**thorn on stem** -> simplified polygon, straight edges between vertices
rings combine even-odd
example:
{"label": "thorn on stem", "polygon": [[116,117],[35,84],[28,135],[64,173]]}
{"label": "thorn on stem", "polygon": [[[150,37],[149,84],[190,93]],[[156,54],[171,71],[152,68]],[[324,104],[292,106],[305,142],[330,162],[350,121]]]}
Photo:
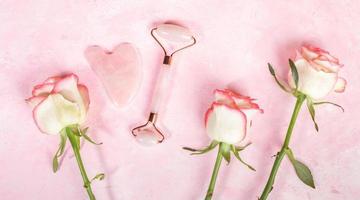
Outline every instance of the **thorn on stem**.
{"label": "thorn on stem", "polygon": [[88,182],[84,184],[84,188],[88,189],[90,186],[91,182]]}
{"label": "thorn on stem", "polygon": [[212,198],[213,192],[208,192],[206,196],[206,199],[211,199]]}

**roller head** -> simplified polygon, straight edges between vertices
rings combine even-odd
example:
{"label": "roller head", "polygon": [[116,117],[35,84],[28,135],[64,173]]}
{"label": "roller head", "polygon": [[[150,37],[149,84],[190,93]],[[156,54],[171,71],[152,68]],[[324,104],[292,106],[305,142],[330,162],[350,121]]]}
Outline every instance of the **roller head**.
{"label": "roller head", "polygon": [[179,51],[187,48],[194,45],[196,43],[196,39],[193,37],[191,32],[186,28],[178,25],[170,24],[162,24],[157,27],[153,29],[152,28],[151,34],[153,37],[158,43],[162,48],[165,54],[166,55],[171,57],[173,54]]}
{"label": "roller head", "polygon": [[154,30],[158,37],[159,37],[169,42],[184,43],[190,43],[193,41],[193,37],[191,32],[186,28],[178,25],[170,24],[161,24]]}

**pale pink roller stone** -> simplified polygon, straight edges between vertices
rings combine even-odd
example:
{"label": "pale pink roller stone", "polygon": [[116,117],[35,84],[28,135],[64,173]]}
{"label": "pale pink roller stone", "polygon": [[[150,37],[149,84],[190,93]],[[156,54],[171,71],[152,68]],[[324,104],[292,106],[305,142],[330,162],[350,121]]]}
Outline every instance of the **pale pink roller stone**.
{"label": "pale pink roller stone", "polygon": [[123,43],[119,45],[117,45],[111,52],[99,46],[92,46],[88,47],[85,51],[85,56],[89,63],[91,67],[103,84],[107,94],[116,106],[122,108],[129,104],[136,94],[139,88],[141,81],[142,77],[141,68],[141,61],[140,56],[136,48],[131,44],[127,43]]}

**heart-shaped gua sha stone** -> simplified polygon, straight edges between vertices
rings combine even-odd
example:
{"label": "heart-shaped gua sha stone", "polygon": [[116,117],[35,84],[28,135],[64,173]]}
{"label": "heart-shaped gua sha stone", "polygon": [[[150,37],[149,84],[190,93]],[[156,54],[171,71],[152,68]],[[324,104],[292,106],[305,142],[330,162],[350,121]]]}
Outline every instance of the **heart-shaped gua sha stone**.
{"label": "heart-shaped gua sha stone", "polygon": [[140,56],[136,48],[132,44],[126,43],[118,44],[111,52],[99,46],[89,46],[85,51],[85,56],[90,65],[93,70],[97,75],[103,84],[108,95],[115,105],[122,108],[129,104],[139,89],[142,77],[141,68],[141,61]]}

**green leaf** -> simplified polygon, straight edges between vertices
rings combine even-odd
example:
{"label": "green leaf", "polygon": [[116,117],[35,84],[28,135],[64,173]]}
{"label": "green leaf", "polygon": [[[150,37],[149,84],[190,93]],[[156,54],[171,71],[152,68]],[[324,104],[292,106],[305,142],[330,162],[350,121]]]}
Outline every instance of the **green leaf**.
{"label": "green leaf", "polygon": [[240,156],[238,151],[234,145],[231,145],[231,149],[235,156],[239,161],[245,165],[250,169],[254,171],[256,171],[255,168],[254,168],[250,165],[243,161]]}
{"label": "green leaf", "polygon": [[104,179],[105,178],[105,174],[104,173],[100,173],[98,174],[94,177],[92,178],[90,182],[91,182],[97,179],[97,180],[101,180],[100,181]]}
{"label": "green leaf", "polygon": [[66,133],[63,131],[61,131],[60,136],[61,141],[60,142],[59,147],[53,159],[52,166],[53,164],[53,171],[54,173],[58,171],[59,167],[59,165],[58,158],[62,156],[63,155],[66,144],[67,138]]}
{"label": "green leaf", "polygon": [[298,72],[296,66],[292,60],[290,58],[289,60],[289,64],[291,69],[292,77],[295,83],[296,87],[296,89],[298,88],[298,84],[299,78]]}
{"label": "green leaf", "polygon": [[270,63],[268,63],[268,67],[271,74],[274,78],[276,82],[280,87],[280,88],[286,92],[290,92],[290,90],[285,87],[280,81],[281,80],[278,80],[276,76],[275,71]]}
{"label": "green leaf", "polygon": [[317,132],[319,131],[319,128],[317,122],[316,124],[315,115],[315,111],[312,100],[308,97],[307,98],[307,106],[313,122],[314,122],[314,125]]}
{"label": "green leaf", "polygon": [[183,147],[184,150],[189,150],[187,151],[195,152],[190,154],[193,155],[198,155],[206,153],[210,151],[216,147],[219,143],[219,142],[214,140],[209,144],[211,145],[209,145],[203,149],[196,149],[188,147]]}
{"label": "green leaf", "polygon": [[312,188],[316,189],[315,188],[315,186],[312,174],[309,168],[303,163],[297,160],[294,160],[292,163],[295,169],[297,175],[301,181]]}
{"label": "green leaf", "polygon": [[292,164],[299,179],[305,184],[315,189],[315,186],[312,174],[309,168],[303,163],[295,159],[295,158],[291,150],[292,149],[287,149],[286,153]]}
{"label": "green leaf", "polygon": [[220,143],[220,151],[222,155],[229,165],[231,157],[230,153],[231,147],[229,144],[225,143]]}
{"label": "green leaf", "polygon": [[338,107],[343,111],[341,112],[345,112],[344,108],[341,106],[335,103],[329,102],[314,102],[313,105],[317,105],[328,104]]}

